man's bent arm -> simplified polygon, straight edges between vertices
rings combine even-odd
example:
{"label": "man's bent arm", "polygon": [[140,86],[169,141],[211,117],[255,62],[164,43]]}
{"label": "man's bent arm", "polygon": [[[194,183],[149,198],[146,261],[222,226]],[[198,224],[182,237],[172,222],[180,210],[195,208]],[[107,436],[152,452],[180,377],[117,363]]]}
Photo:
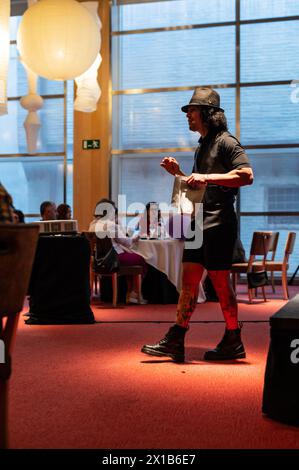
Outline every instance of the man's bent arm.
{"label": "man's bent arm", "polygon": [[213,173],[204,175],[204,179],[207,184],[211,183],[217,185],[230,187],[234,188],[235,187],[239,187],[247,185],[252,185],[254,177],[253,176],[253,172],[251,168],[242,168],[240,169],[236,169],[224,174],[219,174]]}

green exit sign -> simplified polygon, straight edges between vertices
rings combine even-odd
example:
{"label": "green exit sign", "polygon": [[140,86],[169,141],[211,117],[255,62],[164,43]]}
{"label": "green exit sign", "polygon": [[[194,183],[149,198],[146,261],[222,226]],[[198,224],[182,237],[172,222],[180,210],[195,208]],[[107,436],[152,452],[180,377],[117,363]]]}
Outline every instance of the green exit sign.
{"label": "green exit sign", "polygon": [[91,149],[100,149],[100,140],[98,139],[94,139],[92,140],[83,140],[82,143],[82,147],[84,150]]}

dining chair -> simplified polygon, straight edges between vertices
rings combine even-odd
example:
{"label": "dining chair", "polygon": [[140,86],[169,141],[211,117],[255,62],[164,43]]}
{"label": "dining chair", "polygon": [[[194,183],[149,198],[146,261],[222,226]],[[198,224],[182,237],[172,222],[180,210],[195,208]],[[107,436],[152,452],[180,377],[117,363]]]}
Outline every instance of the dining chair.
{"label": "dining chair", "polygon": [[[131,266],[122,266],[121,264],[116,272],[108,272],[103,269],[99,269],[95,270],[94,261],[95,256],[102,257],[106,255],[112,247],[112,241],[109,237],[101,238],[97,237],[94,232],[84,232],[84,234],[88,239],[90,243],[91,253],[90,275],[91,283],[91,293],[95,292],[97,295],[101,290],[101,277],[111,277],[112,285],[112,301],[113,307],[117,307],[118,291],[118,278],[122,276],[137,276],[138,296],[138,302],[141,303],[142,295],[141,296],[142,276],[143,268],[137,265]],[[99,291],[98,288],[98,281],[99,283]]]}
{"label": "dining chair", "polygon": [[[233,283],[233,287],[236,293],[236,278],[237,274],[244,273],[250,273],[254,270],[256,272],[265,270],[266,259],[273,234],[270,232],[254,232],[253,235],[251,244],[249,261],[241,263],[233,263],[231,270]],[[254,269],[253,266],[257,256],[261,256],[261,260],[258,269]],[[253,289],[248,286],[248,292],[249,302],[252,303],[253,293],[254,289]],[[266,302],[266,298],[264,286],[261,286],[264,300]]]}
{"label": "dining chair", "polygon": [[[265,260],[265,270],[271,272],[272,275],[274,275],[274,272],[281,272],[283,295],[284,300],[289,300],[289,294],[287,284],[287,272],[289,265],[289,258],[293,251],[296,238],[296,232],[289,232],[287,238],[285,246],[284,255],[283,260],[279,261],[271,260]],[[255,262],[253,268],[260,267],[259,263]]]}
{"label": "dining chair", "polygon": [[38,225],[12,224],[0,224],[0,330],[1,350],[5,357],[0,357],[0,448],[8,448],[8,386],[12,368],[12,351],[15,339],[19,315],[23,307],[24,298],[27,292],[38,237],[39,229]]}
{"label": "dining chair", "polygon": [[[268,233],[272,235],[270,242],[268,253],[266,260],[266,264],[268,260],[270,261],[274,261],[277,249],[279,237],[279,232],[267,231],[263,231],[263,233]],[[270,272],[271,284],[273,293],[275,293],[275,286],[274,271]],[[255,262],[254,265],[260,265],[260,262]]]}
{"label": "dining chair", "polygon": [[[275,259],[278,244],[279,236],[279,232],[272,232],[272,236],[270,242],[267,259],[266,260],[266,268],[267,266],[267,262],[269,261],[273,262]],[[275,293],[275,286],[274,273],[275,272],[271,271],[271,284],[273,293]]]}

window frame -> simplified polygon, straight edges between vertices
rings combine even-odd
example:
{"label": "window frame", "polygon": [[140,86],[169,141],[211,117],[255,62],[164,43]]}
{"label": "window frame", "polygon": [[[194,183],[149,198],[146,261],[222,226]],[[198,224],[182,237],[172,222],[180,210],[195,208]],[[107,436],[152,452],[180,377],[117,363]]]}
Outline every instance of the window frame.
{"label": "window frame", "polygon": [[[235,21],[230,21],[218,23],[202,24],[198,24],[174,27],[158,28],[150,28],[121,31],[111,31],[111,43],[112,37],[129,34],[143,34],[173,30],[178,30],[194,28],[205,28],[229,26],[235,26],[235,36],[236,40],[235,47],[235,71],[236,75],[234,83],[209,84],[205,86],[210,86],[216,89],[226,87],[230,87],[236,89],[235,121],[236,137],[240,140],[240,131],[241,103],[240,96],[242,87],[259,87],[273,85],[291,85],[292,79],[272,81],[256,82],[241,82],[241,44],[240,37],[242,25],[265,23],[285,22],[299,20],[299,15],[279,17],[273,17],[241,20],[241,0],[235,0]],[[198,84],[194,83],[194,86],[188,86],[153,88],[129,89],[124,90],[116,89],[112,89],[111,100],[112,105],[112,96],[129,94],[163,92],[188,90],[193,91]],[[287,143],[250,145],[244,146],[245,149],[266,149],[299,148],[299,141],[291,144]],[[139,150],[137,149],[123,149],[111,148],[111,158],[114,159],[121,155],[124,156],[127,154],[138,153],[146,158],[146,154],[154,152],[152,148]],[[240,207],[241,190],[238,197],[236,206],[238,218],[240,222],[242,217],[257,215],[264,216],[269,214],[266,211],[260,212],[241,212]],[[195,151],[195,147],[186,147],[184,148],[163,148],[154,150],[163,153],[167,153],[175,150],[177,152]],[[111,24],[112,22],[113,8],[117,8],[119,5],[129,3],[140,3],[132,1],[129,2],[123,1],[118,2],[118,5],[111,6]],[[111,192],[114,199],[117,195],[118,187],[114,187]],[[282,212],[286,215],[299,215],[297,212],[287,213],[287,210]],[[110,180],[115,181],[113,174]],[[120,51],[118,51],[118,61],[120,57]],[[111,143],[112,141],[112,131],[111,133]]]}
{"label": "window frame", "polygon": [[[1,164],[1,159],[15,158],[20,157],[31,157],[36,158],[39,163],[42,158],[46,160],[50,157],[56,158],[61,156],[63,159],[63,203],[67,203],[67,188],[69,183],[68,178],[68,165],[72,159],[68,158],[67,126],[68,123],[67,118],[67,83],[65,80],[63,83],[63,93],[59,94],[43,94],[39,95],[45,100],[58,99],[63,99],[63,151],[55,152],[39,152],[32,154],[26,153],[0,153],[0,166]],[[21,96],[11,96],[7,98],[7,101],[12,102],[19,102]],[[25,213],[25,217],[31,218],[35,218],[41,215],[37,213]],[[10,40],[10,47],[17,44],[17,40]]]}

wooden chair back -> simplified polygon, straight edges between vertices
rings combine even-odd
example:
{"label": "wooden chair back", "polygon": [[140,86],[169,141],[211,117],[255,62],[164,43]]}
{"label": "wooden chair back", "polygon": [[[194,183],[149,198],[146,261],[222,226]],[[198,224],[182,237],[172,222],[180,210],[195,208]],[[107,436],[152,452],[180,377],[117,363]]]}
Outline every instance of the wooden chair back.
{"label": "wooden chair back", "polygon": [[295,233],[297,232],[290,232],[289,231],[288,236],[286,243],[284,255],[285,257],[289,258],[289,257],[293,252],[297,234]]}
{"label": "wooden chair back", "polygon": [[4,345],[4,361],[0,361],[0,448],[6,448],[8,445],[8,423],[7,419],[8,397],[8,381],[11,375],[12,349],[15,338],[19,314],[23,307],[24,298],[26,294],[29,283],[39,231],[39,225],[11,224],[0,224],[0,333],[1,345]]}
{"label": "wooden chair back", "polygon": [[112,242],[111,238],[107,237],[101,238],[96,237],[95,250],[96,248],[96,254],[98,258],[104,257],[110,250],[112,247]]}
{"label": "wooden chair back", "polygon": [[39,225],[27,224],[0,224],[0,317],[12,315],[20,311],[22,308],[28,285],[39,232]]}
{"label": "wooden chair back", "polygon": [[[113,301],[113,305],[115,308],[117,304],[118,286],[117,288],[118,281],[118,277],[123,276],[137,276],[138,280],[138,293],[139,301],[141,298],[141,293],[142,271],[143,271],[142,267],[138,265],[134,266],[124,266],[120,265],[119,270],[115,272],[106,273],[105,271],[101,272],[95,272],[93,268],[92,258],[91,261],[90,268],[91,290],[92,294],[94,289],[97,295],[97,280],[102,276],[108,276],[112,278]],[[112,246],[112,242],[111,238],[107,237],[99,237],[93,232],[83,232],[89,241],[91,250],[91,258],[96,255],[99,258],[105,256],[110,250]]]}
{"label": "wooden chair back", "polygon": [[270,252],[272,257],[268,258],[270,261],[274,261],[277,249],[279,237],[279,232],[272,232],[272,236],[270,241],[269,248],[268,252],[270,257]]}
{"label": "wooden chair back", "polygon": [[265,264],[266,258],[268,253],[272,235],[270,232],[254,232],[253,235],[250,251],[250,256],[248,264],[248,268],[247,270],[249,273],[252,269],[252,266],[255,260],[256,256],[262,256],[261,270],[265,269]]}

